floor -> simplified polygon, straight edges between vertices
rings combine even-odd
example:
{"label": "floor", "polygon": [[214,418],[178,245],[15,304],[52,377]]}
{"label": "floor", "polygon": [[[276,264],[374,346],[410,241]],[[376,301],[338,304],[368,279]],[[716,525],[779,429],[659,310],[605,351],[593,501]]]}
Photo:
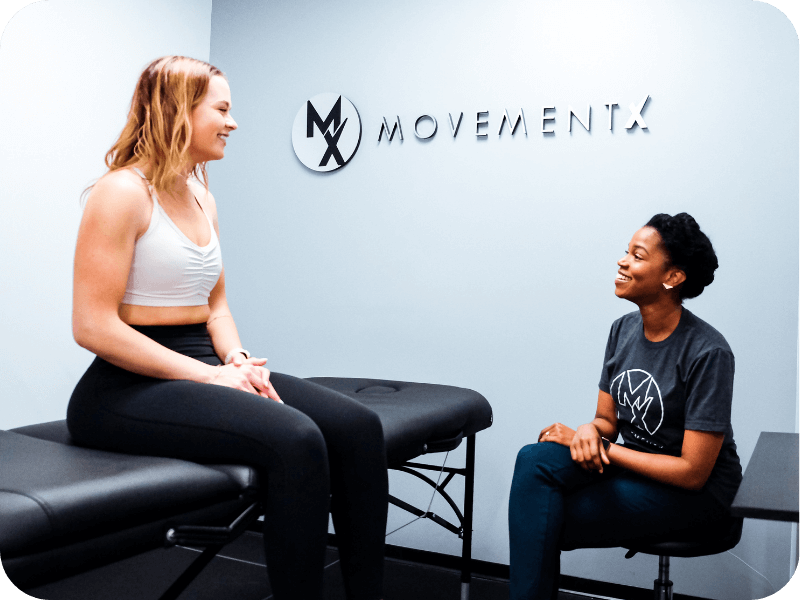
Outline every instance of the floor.
{"label": "floor", "polygon": [[[25,591],[32,597],[49,600],[156,600],[198,555],[197,551],[185,548],[176,548],[169,550],[157,550],[51,584]],[[181,596],[179,600],[268,600],[272,596],[266,572],[261,534],[248,531],[224,549],[209,565]],[[387,558],[385,570],[385,600],[460,600],[460,574],[453,570]],[[508,600],[508,581],[474,576],[470,590],[470,600]],[[325,600],[345,600],[336,549],[328,548],[325,576]],[[558,600],[591,600],[595,597],[561,591]]]}

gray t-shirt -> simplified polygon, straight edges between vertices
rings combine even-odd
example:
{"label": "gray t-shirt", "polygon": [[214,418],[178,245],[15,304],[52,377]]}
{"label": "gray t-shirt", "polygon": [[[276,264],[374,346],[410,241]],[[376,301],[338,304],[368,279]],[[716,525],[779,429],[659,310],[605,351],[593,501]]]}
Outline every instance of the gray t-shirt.
{"label": "gray t-shirt", "polygon": [[660,342],[650,342],[644,335],[641,315],[638,311],[627,314],[613,323],[607,344],[599,388],[613,396],[616,406],[619,432],[626,447],[643,452],[680,456],[685,429],[725,433],[722,448],[705,487],[725,506],[730,506],[741,481],[742,473],[731,426],[731,410],[734,374],[734,356],[724,337],[711,326],[683,308],[678,326],[668,338]]}

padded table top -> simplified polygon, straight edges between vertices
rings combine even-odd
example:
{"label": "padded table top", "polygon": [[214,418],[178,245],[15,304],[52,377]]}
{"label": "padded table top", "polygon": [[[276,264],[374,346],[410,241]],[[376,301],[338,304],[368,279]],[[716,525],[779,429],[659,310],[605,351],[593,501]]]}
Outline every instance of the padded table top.
{"label": "padded table top", "polygon": [[64,420],[21,428],[27,435],[13,431],[0,431],[0,553],[7,558],[66,539],[95,535],[118,528],[120,521],[126,526],[166,517],[210,504],[237,498],[243,490],[242,483],[222,470],[174,459],[129,455],[88,449],[35,437],[29,434],[56,437],[67,435]]}
{"label": "padded table top", "polygon": [[792,522],[798,522],[800,504],[798,490],[798,453],[800,446],[800,440],[797,433],[780,432],[761,432],[744,474],[743,479],[731,507],[731,513],[740,517],[744,517]]}
{"label": "padded table top", "polygon": [[[83,448],[73,445],[64,420],[0,432],[0,552],[6,558],[66,540],[89,537],[120,526],[165,517],[200,506],[237,497],[248,487],[257,487],[253,470],[247,466],[203,465],[176,459],[131,455]],[[426,453],[454,449],[464,437],[491,426],[492,410],[485,398],[472,390],[449,386],[368,379],[315,377],[311,381],[344,394],[364,404],[378,414],[383,426],[389,464],[393,465]]]}
{"label": "padded table top", "polygon": [[323,377],[313,377],[308,380],[346,395],[367,406],[378,414],[383,426],[388,461],[391,465],[406,461],[425,453],[456,447],[460,439],[492,426],[492,410],[490,404],[481,394],[468,389],[442,385],[404,382],[378,379]]}

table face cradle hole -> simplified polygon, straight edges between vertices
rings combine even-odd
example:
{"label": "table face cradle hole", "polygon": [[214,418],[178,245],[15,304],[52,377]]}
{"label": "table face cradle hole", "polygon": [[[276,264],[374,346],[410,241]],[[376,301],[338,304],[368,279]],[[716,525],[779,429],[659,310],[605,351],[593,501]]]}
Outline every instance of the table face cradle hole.
{"label": "table face cradle hole", "polygon": [[385,385],[372,385],[356,390],[356,393],[361,394],[388,394],[397,392],[400,390],[397,388]]}

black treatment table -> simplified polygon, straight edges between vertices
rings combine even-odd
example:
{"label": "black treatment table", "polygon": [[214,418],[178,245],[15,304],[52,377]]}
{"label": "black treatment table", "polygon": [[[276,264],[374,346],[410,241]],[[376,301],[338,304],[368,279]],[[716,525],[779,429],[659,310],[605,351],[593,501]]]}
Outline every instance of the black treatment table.
{"label": "black treatment table", "polygon": [[[9,578],[22,589],[35,587],[160,547],[182,545],[207,548],[162,596],[160,600],[175,600],[226,543],[234,539],[261,515],[256,496],[259,484],[255,471],[244,465],[203,465],[176,459],[130,455],[83,448],[73,445],[64,420],[0,431],[0,560]],[[490,404],[475,391],[448,386],[367,379],[323,378],[309,380],[354,398],[374,410],[382,421],[390,468],[407,472],[429,483],[449,504],[458,518],[457,525],[390,496],[391,503],[421,518],[428,518],[462,538],[462,600],[469,596],[475,449],[475,434],[493,423]],[[467,438],[467,455],[465,468],[442,467],[408,462],[422,454],[454,450]],[[463,513],[444,489],[456,474],[466,477]],[[448,473],[440,484],[419,471]]]}
{"label": "black treatment table", "polygon": [[799,508],[798,479],[798,454],[800,447],[797,433],[761,432],[754,450],[744,474],[743,479],[731,507],[733,516],[781,521],[798,522]]}

